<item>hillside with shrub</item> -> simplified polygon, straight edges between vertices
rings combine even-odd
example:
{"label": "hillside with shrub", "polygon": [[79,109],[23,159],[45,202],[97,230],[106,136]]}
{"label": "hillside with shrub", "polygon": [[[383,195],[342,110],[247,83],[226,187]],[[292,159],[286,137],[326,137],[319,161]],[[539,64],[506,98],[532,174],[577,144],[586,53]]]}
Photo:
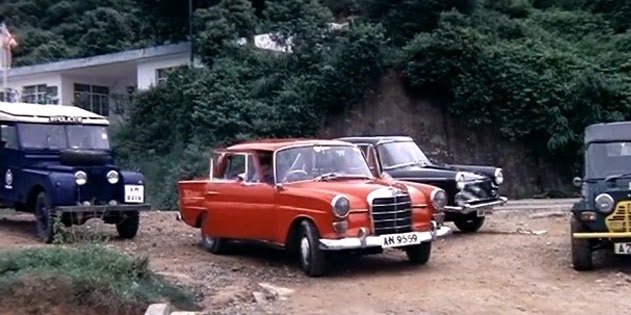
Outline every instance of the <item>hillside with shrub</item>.
{"label": "hillside with shrub", "polygon": [[[295,137],[315,135],[330,117],[344,115],[389,68],[401,72],[409,96],[432,100],[473,127],[491,125],[501,137],[528,146],[534,153],[555,165],[559,173],[570,178],[579,171],[583,127],[590,123],[631,119],[631,3],[623,0],[448,0],[387,0],[343,1],[287,0],[271,1],[224,0],[220,1],[194,1],[193,38],[197,54],[204,63],[204,68],[183,68],[171,73],[166,84],[138,94],[130,112],[129,122],[115,135],[117,156],[129,166],[142,170],[147,175],[152,205],[163,209],[175,207],[175,180],[205,174],[209,149],[240,140],[261,137]],[[0,12],[6,16],[8,25],[23,39],[16,57],[17,65],[86,55],[187,39],[187,6],[181,1],[102,0],[89,2],[79,1],[20,0],[0,5]],[[245,45],[236,45],[235,40],[271,31],[276,32],[280,41],[291,42],[292,53],[269,52],[253,47],[251,40]],[[348,28],[336,31],[327,25],[333,21],[348,22]]]}

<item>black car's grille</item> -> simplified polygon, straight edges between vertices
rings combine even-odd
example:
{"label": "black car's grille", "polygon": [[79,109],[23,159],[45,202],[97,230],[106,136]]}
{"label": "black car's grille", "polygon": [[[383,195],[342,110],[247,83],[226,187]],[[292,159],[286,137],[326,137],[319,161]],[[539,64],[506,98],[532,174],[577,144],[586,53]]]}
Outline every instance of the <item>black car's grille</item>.
{"label": "black car's grille", "polygon": [[481,200],[497,199],[497,188],[493,186],[491,180],[487,179],[488,180],[479,181],[465,185],[464,192],[466,192],[466,195],[473,199],[483,201]]}
{"label": "black car's grille", "polygon": [[399,194],[393,197],[383,198],[375,198],[372,203],[372,215],[375,235],[380,235],[398,233],[411,232],[412,219],[411,216],[411,200],[409,195],[404,193],[405,194]]}

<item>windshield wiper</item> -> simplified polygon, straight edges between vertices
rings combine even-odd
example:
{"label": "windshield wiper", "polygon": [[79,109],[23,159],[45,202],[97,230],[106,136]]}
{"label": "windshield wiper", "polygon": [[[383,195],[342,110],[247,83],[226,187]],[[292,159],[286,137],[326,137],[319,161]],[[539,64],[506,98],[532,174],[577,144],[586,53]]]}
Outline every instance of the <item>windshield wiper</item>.
{"label": "windshield wiper", "polygon": [[417,162],[408,162],[400,164],[399,164],[386,167],[383,168],[386,170],[401,168],[410,166],[417,165]]}
{"label": "windshield wiper", "polygon": [[369,179],[371,178],[365,175],[355,174],[342,174],[334,172],[329,172],[331,173],[326,173],[319,176],[315,178],[315,180],[320,181],[335,178],[356,178]]}
{"label": "windshield wiper", "polygon": [[328,173],[322,174],[315,178],[315,180],[320,181],[340,176],[340,174],[333,172]]}
{"label": "windshield wiper", "polygon": [[631,176],[631,172],[627,172],[627,173],[620,174],[607,176],[605,179],[605,182],[608,182],[614,180],[625,178]]}

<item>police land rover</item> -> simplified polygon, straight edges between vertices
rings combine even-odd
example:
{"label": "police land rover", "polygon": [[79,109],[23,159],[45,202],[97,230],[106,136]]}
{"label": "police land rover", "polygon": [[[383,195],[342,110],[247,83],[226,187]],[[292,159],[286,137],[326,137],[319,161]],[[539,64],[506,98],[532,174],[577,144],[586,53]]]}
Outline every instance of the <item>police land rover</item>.
{"label": "police land rover", "polygon": [[108,224],[115,224],[120,238],[134,238],[139,228],[139,211],[151,209],[145,202],[144,179],[141,173],[121,170],[114,164],[107,131],[108,120],[104,117],[78,107],[62,105],[47,105],[0,102],[0,178],[4,180],[0,188],[0,202],[3,208],[12,208],[18,211],[34,213],[36,220],[36,233],[43,242],[49,243],[53,240],[55,223],[60,222],[67,226],[84,224],[90,218],[98,217]]}

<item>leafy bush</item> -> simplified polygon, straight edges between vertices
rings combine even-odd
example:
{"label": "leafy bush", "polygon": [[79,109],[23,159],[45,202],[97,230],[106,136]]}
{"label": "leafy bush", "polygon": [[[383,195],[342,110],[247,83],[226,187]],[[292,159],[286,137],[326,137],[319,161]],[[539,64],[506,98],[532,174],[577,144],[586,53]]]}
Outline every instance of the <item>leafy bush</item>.
{"label": "leafy bush", "polygon": [[134,258],[98,245],[85,245],[74,248],[55,246],[14,251],[4,251],[0,260],[0,300],[11,298],[16,294],[25,294],[18,289],[24,284],[33,283],[39,284],[30,289],[32,295],[23,296],[19,298],[35,300],[49,298],[38,294],[37,290],[45,291],[49,289],[41,283],[55,285],[52,295],[64,301],[56,301],[57,305],[67,303],[78,305],[86,305],[110,314],[142,312],[148,304],[166,299],[180,307],[192,309],[197,309],[192,296],[158,277],[148,269],[148,258]]}

